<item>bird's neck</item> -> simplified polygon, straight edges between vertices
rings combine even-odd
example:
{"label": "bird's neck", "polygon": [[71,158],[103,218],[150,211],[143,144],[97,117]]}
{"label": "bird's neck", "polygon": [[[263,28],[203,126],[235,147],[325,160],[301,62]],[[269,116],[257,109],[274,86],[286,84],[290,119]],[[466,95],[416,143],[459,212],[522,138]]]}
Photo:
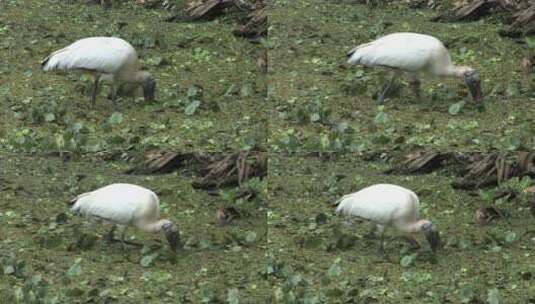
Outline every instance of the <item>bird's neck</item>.
{"label": "bird's neck", "polygon": [[421,221],[416,221],[418,222],[410,223],[405,225],[401,225],[400,230],[407,233],[416,233],[421,231],[421,225],[422,225]]}
{"label": "bird's neck", "polygon": [[141,71],[131,70],[126,70],[121,72],[118,76],[119,79],[124,82],[131,83],[136,83],[138,84],[143,82],[145,78],[145,74]]}
{"label": "bird's neck", "polygon": [[462,77],[467,70],[468,68],[464,66],[458,66],[451,64],[445,66],[437,72],[438,77],[439,76],[452,77]]}
{"label": "bird's neck", "polygon": [[159,220],[159,221],[147,223],[142,223],[139,225],[142,230],[152,233],[155,233],[161,231],[162,227],[162,226],[165,222],[165,220]]}

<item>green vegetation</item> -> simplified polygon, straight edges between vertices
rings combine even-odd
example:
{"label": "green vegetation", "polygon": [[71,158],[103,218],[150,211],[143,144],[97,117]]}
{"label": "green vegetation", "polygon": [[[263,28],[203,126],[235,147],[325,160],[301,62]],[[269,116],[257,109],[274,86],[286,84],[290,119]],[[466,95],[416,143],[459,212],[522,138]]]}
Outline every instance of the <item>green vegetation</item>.
{"label": "green vegetation", "polygon": [[[435,23],[428,20],[441,12],[423,9],[411,9],[405,4],[372,8],[347,1],[292,1],[278,0],[273,3],[270,21],[270,66],[269,70],[271,110],[270,147],[278,151],[366,151],[409,149],[423,146],[447,151],[500,149],[507,150],[535,148],[533,133],[535,112],[533,91],[523,77],[520,65],[522,57],[529,53],[529,48],[497,34],[502,25],[497,16],[470,23]],[[384,106],[377,106],[374,96],[379,89],[384,72],[379,69],[367,69],[360,67],[345,68],[345,53],[356,45],[367,42],[387,33],[409,31],[431,34],[446,43],[455,62],[461,65],[469,65],[479,70],[481,76],[486,111],[481,113],[476,110],[467,90],[460,80],[448,80],[426,79],[422,85],[424,97],[418,102],[406,83],[397,83],[402,91],[388,100]]]}
{"label": "green vegetation", "polygon": [[[154,176],[126,175],[120,173],[132,165],[127,160],[105,161],[100,156],[83,157],[64,162],[56,157],[24,156],[0,153],[0,227],[0,297],[3,303],[85,303],[89,302],[144,303],[218,303],[230,297],[237,297],[244,303],[255,303],[267,297],[269,290],[264,279],[267,225],[265,218],[266,210],[265,195],[267,183],[252,179],[245,185],[257,190],[260,196],[251,201],[236,198],[229,193],[222,196],[211,196],[203,191],[195,190],[191,187],[192,173],[184,172]],[[131,241],[145,245],[143,247],[127,246],[124,252],[120,243],[108,244],[101,235],[106,234],[106,227],[98,226],[92,231],[84,218],[75,216],[69,211],[66,203],[76,195],[115,182],[127,182],[142,185],[153,190],[159,195],[162,215],[173,220],[182,232],[185,250],[176,257],[171,253],[163,234],[151,235],[132,228],[128,229],[127,236],[136,238]],[[232,225],[221,227],[215,225],[215,210],[221,206],[235,206],[248,216],[233,221]]]}
{"label": "green vegetation", "polygon": [[[500,201],[495,204],[511,213],[504,219],[499,219],[486,226],[478,226],[475,222],[475,210],[485,202],[479,195],[451,188],[450,183],[454,178],[448,169],[432,174],[409,176],[384,175],[380,173],[389,167],[384,161],[363,161],[361,157],[350,154],[334,154],[322,159],[314,156],[274,157],[270,159],[269,185],[270,207],[268,214],[268,278],[273,287],[272,296],[274,303],[528,303],[535,300],[533,250],[535,243],[532,218],[525,200],[519,197],[509,201]],[[341,196],[372,184],[384,182],[398,184],[414,190],[419,195],[421,204],[421,217],[431,219],[440,230],[445,247],[434,256],[422,238],[418,240],[423,248],[412,251],[392,228],[386,230],[385,257],[378,253],[378,239],[367,238],[369,223],[348,220],[335,215],[331,203]],[[514,189],[526,186],[526,182],[515,180],[502,186]]]}
{"label": "green vegetation", "polygon": [[[262,46],[251,44],[247,40],[232,36],[232,30],[235,26],[235,16],[228,15],[210,22],[194,23],[164,22],[171,13],[163,9],[148,10],[130,1],[114,1],[113,9],[107,11],[98,5],[85,5],[83,1],[2,1],[0,19],[0,48],[3,52],[0,67],[0,148],[18,151],[37,151],[64,150],[86,152],[117,149],[140,149],[154,148],[215,151],[234,149],[248,149],[255,145],[263,147],[267,135],[265,115],[261,105],[265,103],[266,85],[255,63]],[[87,36],[118,36],[130,42],[137,50],[144,68],[150,71],[157,81],[156,101],[148,104],[140,97],[125,96],[118,101],[117,114],[107,97],[108,88],[104,85],[93,110],[89,101],[93,77],[75,73],[61,75],[41,72],[40,61],[51,52]]]}

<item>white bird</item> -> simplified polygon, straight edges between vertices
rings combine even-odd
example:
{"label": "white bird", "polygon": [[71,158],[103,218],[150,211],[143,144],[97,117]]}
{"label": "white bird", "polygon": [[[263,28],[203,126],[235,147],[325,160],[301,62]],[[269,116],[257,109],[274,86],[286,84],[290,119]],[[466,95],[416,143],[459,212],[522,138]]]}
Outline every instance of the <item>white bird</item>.
{"label": "white bird", "polygon": [[170,220],[164,219],[160,219],[159,200],[156,194],[150,190],[137,185],[121,183],[116,183],[98,189],[93,191],[81,194],[70,202],[75,204],[70,209],[75,212],[95,220],[113,224],[112,230],[108,233],[108,239],[113,239],[113,234],[118,224],[124,227],[122,239],[124,245],[124,232],[128,226],[134,226],[144,231],[154,233],[163,231],[169,243],[172,250],[176,252],[182,247],[180,240],[180,234],[178,229]]}
{"label": "white bird", "polygon": [[[336,213],[352,216],[371,221],[376,225],[381,238],[380,249],[383,250],[383,234],[386,226],[393,226],[403,233],[410,234],[421,232],[424,234],[434,252],[440,245],[440,240],[439,233],[431,221],[424,219],[419,220],[419,201],[417,195],[412,191],[396,185],[388,184],[377,184],[365,188],[357,192],[350,194],[344,196],[336,202],[337,206]],[[411,243],[418,245],[414,239],[410,238]]]}
{"label": "white bird", "polygon": [[44,71],[61,70],[77,70],[90,73],[94,75],[94,83],[91,101],[93,105],[95,104],[99,81],[101,78],[111,83],[111,97],[114,102],[116,97],[115,84],[119,85],[125,83],[141,85],[143,89],[144,97],[146,101],[153,101],[156,87],[156,82],[149,72],[139,70],[139,62],[137,54],[133,46],[123,39],[112,37],[91,37],[79,40],[64,48],[54,52],[44,59],[41,64]]}
{"label": "white bird", "polygon": [[349,65],[355,65],[359,64],[368,67],[385,67],[395,70],[391,79],[379,96],[378,102],[383,103],[386,95],[397,75],[403,72],[408,73],[411,78],[411,84],[418,98],[420,96],[419,92],[420,82],[418,73],[423,72],[434,76],[447,77],[456,77],[461,78],[468,87],[475,102],[478,107],[482,107],[482,95],[479,74],[473,68],[466,66],[457,66],[452,63],[449,53],[443,43],[434,37],[427,35],[415,33],[394,33],[382,37],[369,43],[359,45],[347,53]]}

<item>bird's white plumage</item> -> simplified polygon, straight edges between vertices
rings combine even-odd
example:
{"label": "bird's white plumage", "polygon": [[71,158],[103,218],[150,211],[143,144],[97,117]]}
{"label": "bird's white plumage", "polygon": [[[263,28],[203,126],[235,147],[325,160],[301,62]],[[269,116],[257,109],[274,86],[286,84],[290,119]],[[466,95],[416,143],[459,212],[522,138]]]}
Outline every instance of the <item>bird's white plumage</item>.
{"label": "bird's white plumage", "polygon": [[65,70],[78,69],[94,71],[106,74],[116,74],[121,72],[125,69],[137,69],[138,61],[138,57],[136,51],[129,43],[122,39],[113,37],[91,37],[79,40],[64,48],[54,52],[44,60],[43,68],[45,71],[56,70]]}
{"label": "bird's white plumage", "polygon": [[410,72],[415,72],[423,70],[436,74],[440,74],[441,69],[451,66],[451,61],[448,50],[444,46],[441,41],[431,36],[417,33],[394,33],[382,37],[372,42],[360,45],[350,51],[349,64],[359,64],[370,67],[377,66],[383,66]]}
{"label": "bird's white plumage", "polygon": [[419,201],[417,195],[412,191],[397,185],[387,184],[376,184],[354,193],[343,196],[337,203],[339,203],[336,210],[337,213],[354,216],[364,219],[372,221],[380,225],[387,226],[391,225],[396,227],[402,231],[411,232],[412,228],[419,218]]}
{"label": "bird's white plumage", "polygon": [[72,206],[72,210],[80,213],[89,217],[100,219],[113,223],[123,225],[132,225],[147,231],[154,230],[151,225],[157,222],[160,216],[159,207],[159,201],[157,195],[152,191],[137,185],[130,184],[116,183],[100,188],[94,191],[82,194],[77,197],[76,203]]}

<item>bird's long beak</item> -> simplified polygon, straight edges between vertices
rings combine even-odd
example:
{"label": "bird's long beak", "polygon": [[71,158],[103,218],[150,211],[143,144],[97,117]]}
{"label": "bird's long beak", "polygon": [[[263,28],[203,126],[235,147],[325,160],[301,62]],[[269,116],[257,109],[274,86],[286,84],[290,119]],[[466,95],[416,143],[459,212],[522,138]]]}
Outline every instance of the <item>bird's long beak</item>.
{"label": "bird's long beak", "polygon": [[182,249],[182,245],[179,232],[178,229],[174,228],[172,229],[167,230],[169,231],[165,231],[165,235],[168,242],[172,251],[175,253],[179,253]]}
{"label": "bird's long beak", "polygon": [[481,107],[483,106],[482,101],[481,80],[480,82],[479,77],[480,76],[477,75],[467,78],[465,82],[469,89],[471,93],[473,99],[476,104],[477,107]]}
{"label": "bird's long beak", "polygon": [[148,102],[154,101],[155,97],[156,83],[154,80],[155,79],[150,78],[144,83],[143,84],[143,92],[145,101],[149,101]]}
{"label": "bird's long beak", "polygon": [[436,229],[433,228],[426,232],[425,231],[425,236],[433,252],[434,252],[439,248],[441,247],[441,241],[439,233]]}

